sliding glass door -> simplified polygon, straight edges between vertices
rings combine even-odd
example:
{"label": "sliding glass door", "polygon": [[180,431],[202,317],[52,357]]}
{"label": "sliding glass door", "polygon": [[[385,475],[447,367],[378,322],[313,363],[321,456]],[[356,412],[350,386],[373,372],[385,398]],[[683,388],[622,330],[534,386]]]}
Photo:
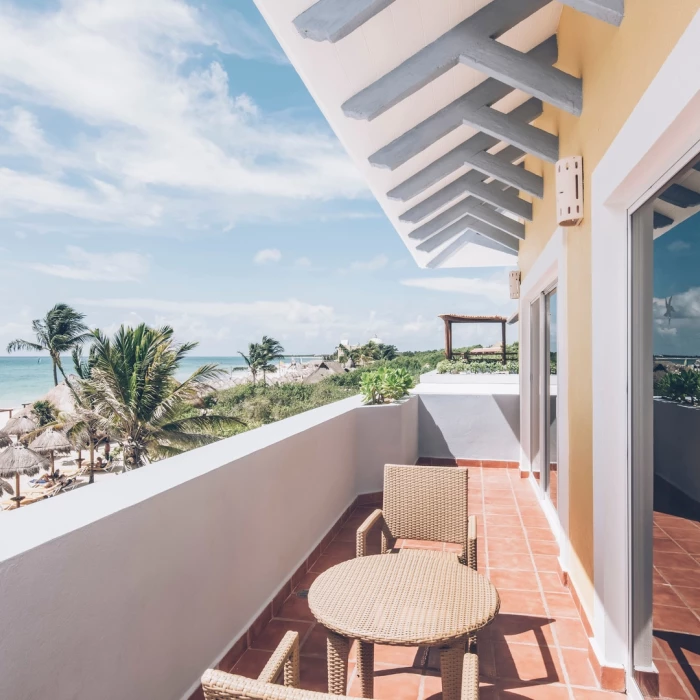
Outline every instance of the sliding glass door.
{"label": "sliding glass door", "polygon": [[531,387],[530,398],[530,460],[534,476],[538,480],[544,498],[550,501],[556,511],[558,488],[557,389],[557,289],[555,283],[543,290],[531,304],[530,311],[530,355],[531,359],[530,376]]}

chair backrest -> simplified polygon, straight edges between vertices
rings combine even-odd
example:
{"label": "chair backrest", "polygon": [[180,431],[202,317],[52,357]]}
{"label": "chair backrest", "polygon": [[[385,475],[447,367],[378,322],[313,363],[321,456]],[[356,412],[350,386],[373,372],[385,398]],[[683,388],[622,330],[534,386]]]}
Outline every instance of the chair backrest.
{"label": "chair backrest", "polygon": [[466,546],[468,535],[468,473],[466,468],[405,465],[385,465],[384,478],[384,519],[393,537],[410,539],[456,543]]}

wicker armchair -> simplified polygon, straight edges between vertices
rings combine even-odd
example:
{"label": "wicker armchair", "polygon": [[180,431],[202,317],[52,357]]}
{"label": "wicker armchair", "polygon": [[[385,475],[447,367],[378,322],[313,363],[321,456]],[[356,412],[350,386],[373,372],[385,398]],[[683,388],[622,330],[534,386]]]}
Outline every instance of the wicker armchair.
{"label": "wicker armchair", "polygon": [[[211,669],[205,672],[201,680],[205,700],[343,700],[346,696],[335,695],[299,689],[300,666],[299,651],[299,633],[288,631],[258,678],[254,680]],[[462,680],[462,700],[478,700],[478,660],[475,653],[466,653],[464,661]],[[274,684],[282,675],[284,686]]]}
{"label": "wicker armchair", "polygon": [[477,570],[477,534],[476,517],[468,517],[468,472],[466,468],[405,465],[386,465],[384,473],[384,508],[375,510],[356,531],[356,556],[361,557],[367,555],[367,538],[370,531],[378,524],[381,528],[381,552],[386,553],[393,549],[398,538],[453,543],[463,546],[459,561]]}

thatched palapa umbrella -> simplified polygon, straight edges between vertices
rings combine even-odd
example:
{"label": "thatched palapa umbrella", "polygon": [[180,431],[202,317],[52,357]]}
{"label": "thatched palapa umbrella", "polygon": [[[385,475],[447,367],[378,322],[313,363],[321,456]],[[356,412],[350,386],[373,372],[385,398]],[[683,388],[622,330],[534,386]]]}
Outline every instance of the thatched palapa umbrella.
{"label": "thatched palapa umbrella", "polygon": [[0,454],[0,478],[4,478],[15,476],[15,488],[16,494],[13,498],[19,509],[22,498],[20,494],[20,475],[26,474],[31,475],[37,474],[42,467],[48,466],[46,458],[39,454],[29,449],[23,445],[19,444],[5,449]]}
{"label": "thatched palapa umbrella", "polygon": [[38,426],[37,422],[27,416],[16,416],[8,421],[4,427],[2,432],[6,435],[14,435],[19,437],[35,430]]}
{"label": "thatched palapa umbrella", "polygon": [[32,441],[29,446],[30,449],[41,454],[49,454],[51,474],[53,475],[54,471],[54,457],[56,452],[65,453],[69,453],[72,448],[72,444],[64,433],[49,428]]}

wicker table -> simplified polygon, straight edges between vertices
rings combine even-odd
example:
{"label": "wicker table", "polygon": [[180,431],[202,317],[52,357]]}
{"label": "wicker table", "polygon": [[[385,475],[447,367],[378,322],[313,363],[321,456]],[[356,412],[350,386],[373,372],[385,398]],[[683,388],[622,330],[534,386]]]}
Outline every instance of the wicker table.
{"label": "wicker table", "polygon": [[431,551],[403,550],[400,552],[356,558],[332,567],[317,578],[310,588],[308,600],[311,611],[328,632],[328,681],[330,694],[346,693],[348,656],[351,640],[358,640],[357,667],[362,686],[362,696],[368,698],[373,696],[374,644],[409,646],[440,646],[443,699],[459,700],[462,681],[462,668],[466,642],[471,635],[491,622],[499,610],[500,602],[496,589],[486,578],[459,562],[456,555]]}

